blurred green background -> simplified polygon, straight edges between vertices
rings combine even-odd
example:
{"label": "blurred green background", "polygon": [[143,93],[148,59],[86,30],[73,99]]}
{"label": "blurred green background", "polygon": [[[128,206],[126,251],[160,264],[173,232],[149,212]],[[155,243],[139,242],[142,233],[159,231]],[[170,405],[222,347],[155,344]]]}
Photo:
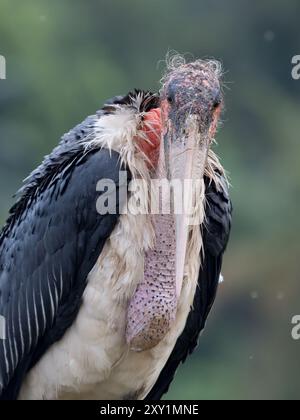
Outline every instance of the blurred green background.
{"label": "blurred green background", "polygon": [[162,63],[169,49],[191,54],[186,57],[213,57],[222,60],[226,73],[226,108],[216,150],[230,174],[235,212],[232,239],[225,259],[224,270],[225,283],[221,287],[217,302],[198,350],[179,371],[167,397],[173,399],[298,399],[300,395],[300,343],[291,339],[291,317],[300,313],[299,252],[300,165],[299,118],[300,81],[291,78],[291,58],[300,53],[300,0],[279,1],[213,0],[76,0],[28,1],[0,0],[0,53],[7,59],[7,81],[0,80],[0,218],[2,224],[13,201],[11,197],[26,176],[56,144],[62,134],[99,108],[106,98],[127,92],[135,87],[157,90],[164,67]]}

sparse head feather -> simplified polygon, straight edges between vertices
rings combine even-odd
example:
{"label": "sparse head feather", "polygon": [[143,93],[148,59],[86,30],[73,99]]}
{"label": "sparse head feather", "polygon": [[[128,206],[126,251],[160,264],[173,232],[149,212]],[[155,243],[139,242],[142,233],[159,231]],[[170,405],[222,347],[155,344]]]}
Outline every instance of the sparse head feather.
{"label": "sparse head feather", "polygon": [[160,92],[161,102],[164,109],[165,121],[171,120],[174,127],[183,127],[188,115],[195,115],[198,120],[200,129],[202,133],[208,133],[212,138],[215,132],[222,108],[223,98],[220,79],[222,74],[222,68],[220,62],[213,60],[198,60],[191,62],[187,62],[181,55],[176,55],[168,58],[167,63],[167,69],[162,81],[162,87]]}
{"label": "sparse head feather", "polygon": [[200,59],[190,62],[182,55],[177,53],[169,53],[166,58],[166,70],[161,82],[163,86],[167,82],[171,75],[175,75],[181,72],[188,67],[192,67],[195,69],[202,69],[208,72],[213,73],[216,78],[221,79],[223,74],[222,65],[220,61],[212,59]]}

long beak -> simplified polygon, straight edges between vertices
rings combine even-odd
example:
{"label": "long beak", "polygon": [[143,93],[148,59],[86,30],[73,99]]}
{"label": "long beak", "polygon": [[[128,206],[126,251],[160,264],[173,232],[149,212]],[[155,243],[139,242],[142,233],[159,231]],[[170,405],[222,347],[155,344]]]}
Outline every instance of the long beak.
{"label": "long beak", "polygon": [[[197,199],[200,200],[199,186],[202,186],[202,182],[209,146],[208,142],[201,139],[199,128],[199,124],[196,117],[192,115],[187,118],[185,129],[181,135],[174,139],[174,137],[169,145],[166,156],[166,161],[171,181],[179,181],[182,188],[182,205],[175,206],[178,203],[173,203],[175,208],[176,228],[176,289],[177,297],[179,297],[181,292],[183,282],[188,242],[191,224],[195,224],[195,220],[192,218]],[[180,211],[176,215],[176,210]],[[176,194],[172,196],[176,198]]]}

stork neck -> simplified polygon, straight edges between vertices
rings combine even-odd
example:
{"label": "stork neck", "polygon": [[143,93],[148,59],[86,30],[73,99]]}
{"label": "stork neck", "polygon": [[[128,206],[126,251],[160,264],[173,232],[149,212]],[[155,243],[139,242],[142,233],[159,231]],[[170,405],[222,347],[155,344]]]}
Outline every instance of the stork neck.
{"label": "stork neck", "polygon": [[[163,339],[170,329],[176,317],[177,305],[176,282],[176,223],[174,214],[162,214],[161,212],[153,217],[153,222],[155,234],[155,245],[153,249],[146,253],[144,265],[144,276],[139,285],[130,303],[128,313],[126,337],[131,349],[137,351],[142,351],[147,350],[155,346]],[[164,148],[162,143],[157,168],[151,178],[162,180],[167,178],[167,172],[164,157]],[[161,210],[164,200],[169,199],[163,196],[161,188],[158,196]]]}

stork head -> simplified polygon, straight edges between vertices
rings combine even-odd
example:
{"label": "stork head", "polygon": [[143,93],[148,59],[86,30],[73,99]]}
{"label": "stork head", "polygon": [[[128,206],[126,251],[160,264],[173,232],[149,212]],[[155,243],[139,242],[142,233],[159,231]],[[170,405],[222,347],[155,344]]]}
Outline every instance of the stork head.
{"label": "stork head", "polygon": [[[221,68],[219,63],[215,61],[207,61],[199,60],[192,63],[182,65],[172,70],[166,75],[161,93],[161,103],[165,160],[168,177],[173,178],[178,172],[179,168],[183,169],[185,165],[181,164],[185,159],[185,154],[193,148],[193,152],[198,151],[205,157],[215,134],[223,100],[220,83]],[[193,166],[198,165],[199,154],[195,157]]]}
{"label": "stork head", "polygon": [[[169,180],[180,179],[184,185],[185,180],[201,180],[203,177],[209,149],[215,134],[222,106],[222,95],[220,83],[221,68],[218,62],[200,60],[189,64],[183,64],[172,70],[166,75],[161,93],[162,131],[162,140],[160,156],[163,161],[164,172]],[[176,215],[176,285],[177,295],[180,294],[183,279],[185,258],[186,254],[189,230],[186,221],[186,214]],[[191,190],[191,206],[193,199]]]}

